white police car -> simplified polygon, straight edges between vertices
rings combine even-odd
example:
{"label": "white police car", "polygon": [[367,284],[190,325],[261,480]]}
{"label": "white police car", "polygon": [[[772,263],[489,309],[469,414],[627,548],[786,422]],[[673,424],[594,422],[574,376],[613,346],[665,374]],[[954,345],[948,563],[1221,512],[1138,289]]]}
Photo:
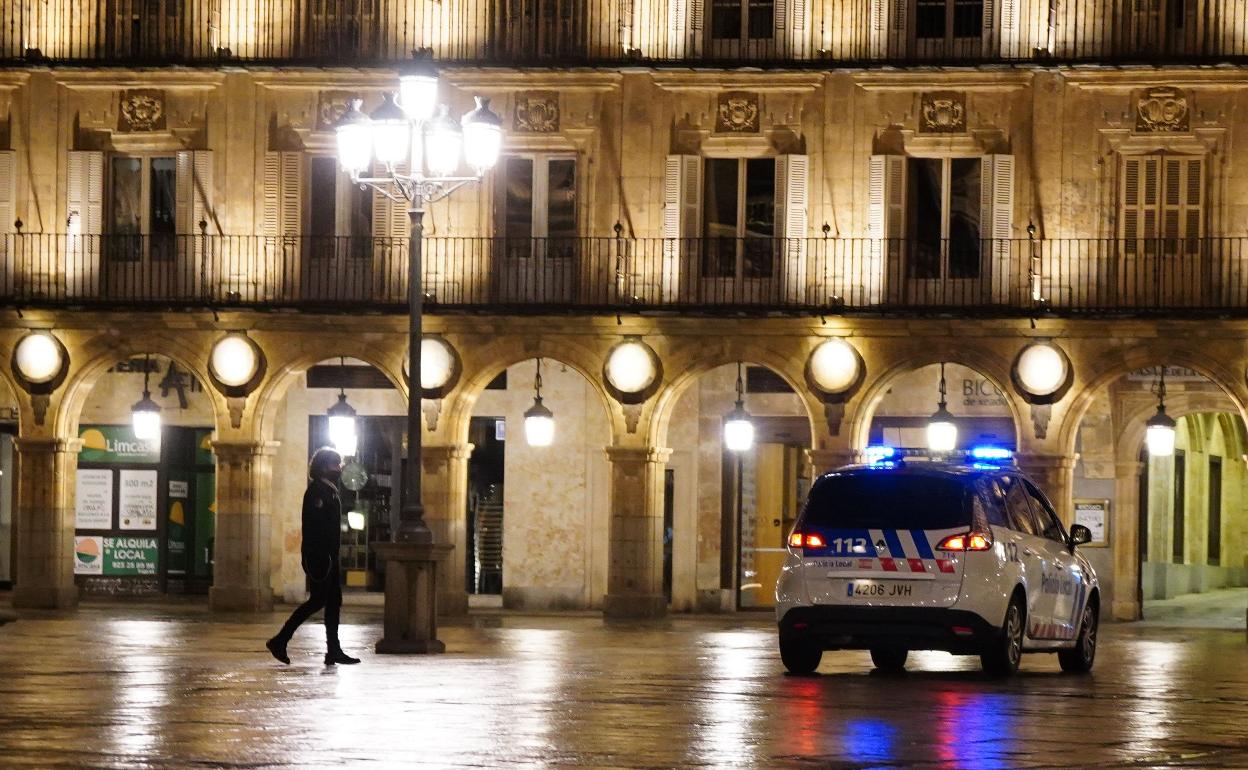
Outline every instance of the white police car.
{"label": "white police car", "polygon": [[1095,657],[1100,596],[1096,574],[1076,546],[1091,540],[1090,530],[1075,524],[1068,535],[1049,502],[1030,478],[1004,463],[1010,453],[995,447],[973,450],[964,464],[920,462],[897,455],[887,448],[874,448],[875,463],[839,469],[817,478],[789,539],[787,558],[776,588],[780,657],[790,673],[813,673],[826,649],[868,649],[877,669],[903,670],[909,650],[942,650],[957,654],[978,654],[987,673],[1006,676],[1017,670],[1023,652],[1057,652],[1063,671],[1090,671]]}

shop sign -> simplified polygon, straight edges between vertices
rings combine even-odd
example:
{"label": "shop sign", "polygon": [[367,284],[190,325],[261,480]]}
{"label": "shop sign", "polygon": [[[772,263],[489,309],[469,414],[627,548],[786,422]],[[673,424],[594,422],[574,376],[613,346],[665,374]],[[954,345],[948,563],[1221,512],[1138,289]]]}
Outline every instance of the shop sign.
{"label": "shop sign", "polygon": [[82,530],[112,529],[113,499],[113,471],[108,469],[79,469],[76,474],[75,517],[75,528]]}
{"label": "shop sign", "polygon": [[125,463],[148,464],[156,464],[160,462],[161,447],[159,440],[141,440],[134,437],[132,428],[128,426],[82,426],[79,431],[83,446],[79,456],[79,463],[100,463],[121,464]]}
{"label": "shop sign", "polygon": [[156,471],[142,471],[124,470],[120,472],[119,503],[119,530],[155,530],[157,526],[157,491],[158,475]]}
{"label": "shop sign", "polygon": [[89,575],[102,575],[104,562],[103,553],[103,538],[98,536],[75,536],[74,574]]}
{"label": "shop sign", "polygon": [[195,451],[195,465],[214,465],[215,461],[215,457],[211,446],[212,434],[212,430],[196,430],[195,435],[196,448]]}
{"label": "shop sign", "polygon": [[116,576],[137,575],[157,575],[159,547],[157,538],[133,537],[121,537],[119,538],[103,538],[103,574]]}

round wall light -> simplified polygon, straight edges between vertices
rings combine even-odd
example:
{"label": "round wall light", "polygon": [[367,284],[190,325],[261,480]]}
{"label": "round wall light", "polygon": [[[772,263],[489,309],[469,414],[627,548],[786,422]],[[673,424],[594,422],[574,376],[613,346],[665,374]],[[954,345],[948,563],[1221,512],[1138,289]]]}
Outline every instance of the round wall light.
{"label": "round wall light", "polygon": [[13,353],[13,368],[16,374],[27,383],[34,385],[46,385],[56,379],[62,372],[66,358],[63,346],[51,333],[44,331],[33,331],[24,336],[18,343]]}
{"label": "round wall light", "polygon": [[219,339],[214,343],[209,356],[209,374],[215,385],[228,396],[235,397],[244,396],[256,387],[263,375],[266,363],[263,353],[257,344],[244,333],[231,333]]}
{"label": "round wall light", "polygon": [[[461,362],[457,352],[451,344],[438,335],[424,335],[421,341],[420,375],[422,395],[423,399],[440,399],[456,385],[461,372]],[[410,380],[410,356],[405,354],[403,362],[403,375],[405,380]]]}
{"label": "round wall light", "polygon": [[1035,404],[1044,404],[1053,403],[1061,399],[1069,388],[1072,381],[1072,368],[1068,358],[1062,349],[1047,340],[1027,345],[1016,358],[1012,371],[1012,378],[1017,389],[1024,398]]}
{"label": "round wall light", "polygon": [[808,383],[816,390],[828,395],[844,395],[855,389],[863,380],[865,373],[865,367],[860,355],[853,345],[841,338],[831,338],[819,344],[809,357],[806,369]]}
{"label": "round wall light", "polygon": [[656,391],[661,381],[662,372],[660,360],[652,348],[638,338],[627,338],[609,351],[604,367],[604,378],[609,392],[622,403],[634,404],[643,402]]}

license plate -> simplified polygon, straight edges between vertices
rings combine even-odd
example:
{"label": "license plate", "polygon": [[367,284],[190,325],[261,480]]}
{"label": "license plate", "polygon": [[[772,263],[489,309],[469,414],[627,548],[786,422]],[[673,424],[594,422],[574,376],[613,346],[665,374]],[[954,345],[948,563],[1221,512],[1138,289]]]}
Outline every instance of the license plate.
{"label": "license plate", "polygon": [[915,593],[913,585],[895,581],[847,581],[846,596],[850,598],[905,598],[912,597]]}

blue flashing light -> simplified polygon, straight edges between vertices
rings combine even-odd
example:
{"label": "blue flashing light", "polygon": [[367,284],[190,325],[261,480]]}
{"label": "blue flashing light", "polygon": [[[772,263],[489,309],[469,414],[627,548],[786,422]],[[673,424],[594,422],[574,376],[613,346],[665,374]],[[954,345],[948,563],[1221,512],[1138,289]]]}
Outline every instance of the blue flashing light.
{"label": "blue flashing light", "polygon": [[1013,452],[1006,448],[995,446],[979,446],[971,449],[970,454],[971,458],[979,462],[1007,462],[1013,460]]}
{"label": "blue flashing light", "polygon": [[864,451],[864,455],[868,464],[873,465],[879,465],[891,460],[896,456],[896,450],[894,447],[879,445],[867,446]]}

